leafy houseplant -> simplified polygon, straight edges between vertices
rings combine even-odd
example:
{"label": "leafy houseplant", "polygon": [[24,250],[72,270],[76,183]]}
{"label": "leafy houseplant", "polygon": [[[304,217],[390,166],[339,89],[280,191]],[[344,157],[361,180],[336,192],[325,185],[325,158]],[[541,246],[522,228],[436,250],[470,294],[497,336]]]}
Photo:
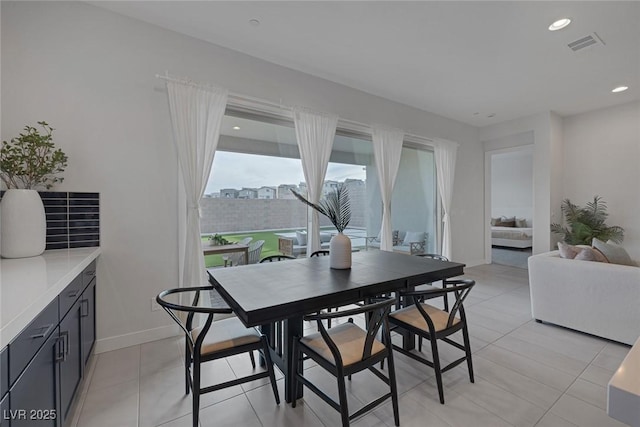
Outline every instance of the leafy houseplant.
{"label": "leafy houseplant", "polygon": [[213,234],[215,235],[209,235],[208,240],[210,245],[213,246],[218,246],[227,245],[231,243],[231,242],[225,239],[225,238],[218,234]]}
{"label": "leafy houseplant", "polygon": [[551,232],[563,235],[564,242],[574,245],[580,244],[591,245],[594,237],[604,241],[611,240],[617,243],[623,242],[624,234],[624,228],[617,226],[607,226],[605,222],[608,216],[606,203],[599,196],[595,196],[592,202],[588,202],[585,207],[581,207],[572,203],[569,199],[563,200],[561,208],[568,228],[556,223],[551,224]]}
{"label": "leafy houseplant", "polygon": [[52,139],[53,129],[45,121],[37,122],[43,129],[42,133],[34,127],[26,126],[23,133],[7,142],[3,141],[0,150],[0,177],[7,189],[0,202],[0,215],[3,219],[0,223],[0,254],[6,258],[20,258],[40,255],[46,248],[46,223],[44,207],[41,199],[35,188],[40,187],[48,189],[58,182],[62,182],[63,178],[56,176],[67,167],[67,157],[61,149],[56,149]]}
{"label": "leafy houseplant", "polygon": [[351,219],[351,211],[349,195],[347,188],[344,184],[340,184],[325,195],[317,204],[311,202],[291,188],[291,191],[297,198],[320,213],[328,217],[339,233],[331,238],[330,245],[330,267],[336,269],[346,269],[351,268],[351,242],[349,238],[343,234]]}
{"label": "leafy houseplant", "polygon": [[0,151],[0,176],[8,189],[33,189],[39,186],[49,189],[57,182],[62,182],[63,178],[55,175],[63,172],[67,165],[68,158],[60,148],[56,150],[52,138],[53,129],[45,121],[37,122],[44,130],[43,135],[34,127],[27,125],[18,137],[12,138],[10,142],[3,141]]}

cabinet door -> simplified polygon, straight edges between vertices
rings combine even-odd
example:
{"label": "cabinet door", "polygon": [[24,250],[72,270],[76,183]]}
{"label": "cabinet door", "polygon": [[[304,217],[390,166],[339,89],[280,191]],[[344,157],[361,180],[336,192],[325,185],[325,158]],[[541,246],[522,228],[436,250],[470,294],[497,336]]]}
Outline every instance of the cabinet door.
{"label": "cabinet door", "polygon": [[81,324],[80,299],[72,307],[60,323],[60,336],[63,340],[64,352],[64,357],[60,364],[60,411],[61,425],[65,425],[67,418],[71,415],[70,411],[75,393],[80,383],[84,364],[83,363],[81,348]]}
{"label": "cabinet door", "polygon": [[11,427],[57,427],[59,415],[56,409],[58,400],[57,371],[58,364],[56,360],[62,351],[61,341],[58,336],[58,330],[56,329],[42,347],[12,387],[9,394],[10,400]]}
{"label": "cabinet door", "polygon": [[87,364],[92,351],[96,336],[96,322],[95,324],[96,316],[95,310],[96,282],[95,278],[94,278],[84,292],[81,299],[82,333],[82,344],[83,364]]}
{"label": "cabinet door", "polygon": [[10,424],[11,418],[11,414],[9,410],[9,395],[7,394],[0,402],[0,427],[10,427],[11,423]]}

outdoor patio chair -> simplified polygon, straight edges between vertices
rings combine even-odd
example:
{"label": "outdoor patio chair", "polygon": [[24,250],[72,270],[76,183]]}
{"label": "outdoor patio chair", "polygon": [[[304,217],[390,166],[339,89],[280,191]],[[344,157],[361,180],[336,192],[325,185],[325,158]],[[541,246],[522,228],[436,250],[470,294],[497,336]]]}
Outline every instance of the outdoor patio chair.
{"label": "outdoor patio chair", "polygon": [[255,264],[259,262],[262,249],[265,242],[264,240],[259,240],[249,244],[248,253],[248,260],[247,264]]}
{"label": "outdoor patio chair", "polygon": [[[242,253],[230,253],[228,254],[223,254],[222,258],[224,262],[224,267],[243,264],[241,263],[244,257]],[[247,237],[238,242],[239,245],[248,245],[253,239],[253,237]]]}

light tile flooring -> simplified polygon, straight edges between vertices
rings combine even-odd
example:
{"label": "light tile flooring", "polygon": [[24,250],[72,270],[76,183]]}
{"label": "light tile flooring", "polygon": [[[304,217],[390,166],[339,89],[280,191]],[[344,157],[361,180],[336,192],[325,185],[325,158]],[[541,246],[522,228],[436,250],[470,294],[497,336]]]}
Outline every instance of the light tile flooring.
{"label": "light tile flooring", "polygon": [[[468,317],[476,382],[470,384],[465,363],[444,374],[445,405],[439,404],[434,377],[430,369],[401,355],[395,356],[400,399],[400,420],[402,426],[489,426],[588,427],[624,426],[606,415],[606,384],[628,351],[629,347],[550,325],[536,323],[531,319],[527,271],[495,264],[468,268],[465,276],[477,282],[465,304]],[[145,344],[97,355],[93,360],[78,403],[73,424],[78,427],[191,426],[191,397],[184,394],[184,382],[182,337]],[[340,426],[338,414],[308,390],[295,409],[283,402],[276,407],[270,386],[263,380],[204,395],[202,399],[201,426],[229,426],[240,427],[263,426]],[[369,373],[355,375],[348,386],[350,406],[352,411],[385,390],[386,386]],[[204,373],[204,381],[221,381],[247,374],[251,369],[248,356],[243,355],[211,363]],[[393,426],[392,410],[390,402],[351,423],[356,426]],[[336,389],[334,382],[321,368],[309,363],[304,374],[330,392]],[[444,343],[441,347],[441,358],[451,360],[458,355]],[[282,376],[278,375],[281,396],[283,391]]]}

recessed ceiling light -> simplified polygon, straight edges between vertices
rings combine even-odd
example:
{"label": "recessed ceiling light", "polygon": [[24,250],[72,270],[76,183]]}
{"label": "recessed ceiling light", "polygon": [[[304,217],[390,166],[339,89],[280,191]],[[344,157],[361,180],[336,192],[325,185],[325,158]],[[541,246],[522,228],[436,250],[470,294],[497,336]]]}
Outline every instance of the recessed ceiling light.
{"label": "recessed ceiling light", "polygon": [[248,21],[250,25],[256,27],[260,25],[260,21],[257,19],[251,19]]}
{"label": "recessed ceiling light", "polygon": [[240,127],[238,126],[233,126],[233,128],[231,129],[236,130],[240,130]]}
{"label": "recessed ceiling light", "polygon": [[570,24],[571,23],[571,19],[567,18],[563,18],[558,20],[557,20],[550,25],[548,29],[551,31],[556,31],[564,28]]}
{"label": "recessed ceiling light", "polygon": [[626,91],[629,88],[626,86],[618,86],[612,90],[613,93],[617,93]]}

